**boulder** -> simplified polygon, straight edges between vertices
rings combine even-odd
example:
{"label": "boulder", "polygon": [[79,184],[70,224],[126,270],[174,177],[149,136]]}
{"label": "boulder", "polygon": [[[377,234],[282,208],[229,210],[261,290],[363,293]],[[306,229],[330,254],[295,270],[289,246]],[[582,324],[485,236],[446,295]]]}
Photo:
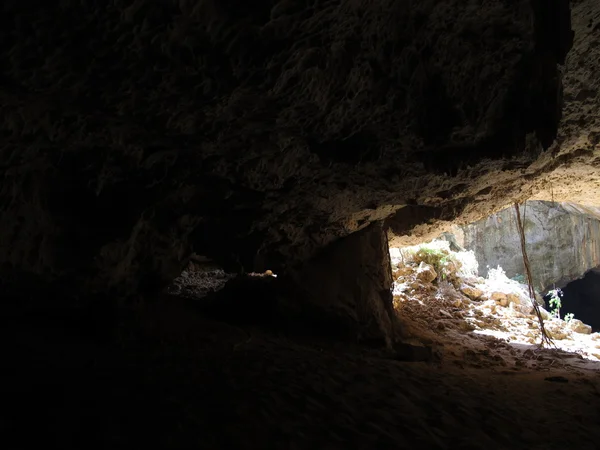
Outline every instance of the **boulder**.
{"label": "boulder", "polygon": [[574,332],[576,332],[582,334],[591,334],[592,332],[592,328],[591,326],[584,323],[580,320],[576,319],[571,319],[571,320],[567,322],[567,328]]}
{"label": "boulder", "polygon": [[463,284],[460,288],[460,291],[472,300],[476,300],[480,299],[483,294],[483,291],[475,287],[471,286],[467,284]]}
{"label": "boulder", "polygon": [[319,328],[336,333],[338,337],[347,337],[353,340],[390,346],[393,341],[395,318],[392,290],[393,284],[387,237],[380,223],[376,223],[327,247],[320,255],[282,277],[276,279],[282,282],[286,291],[286,301],[284,306],[288,312],[290,325],[296,321],[294,316],[299,314],[302,321],[316,320],[313,330]]}
{"label": "boulder", "polygon": [[540,306],[538,308],[540,312],[540,314],[543,320],[548,321],[553,319],[553,317],[551,313],[549,312],[544,308]]}
{"label": "boulder", "polygon": [[493,292],[490,296],[490,298],[502,306],[507,306],[508,304],[508,299],[506,294],[501,292]]}
{"label": "boulder", "polygon": [[498,306],[496,302],[492,300],[485,300],[481,305],[483,311],[485,311],[489,314],[495,314],[497,311],[497,306]]}
{"label": "boulder", "polygon": [[541,307],[545,306],[545,303],[542,296],[537,292],[535,292],[535,298],[537,305]]}
{"label": "boulder", "polygon": [[531,314],[533,307],[531,301],[531,299],[527,298],[515,293],[511,293],[507,294],[508,305],[513,305],[512,307],[516,310],[524,314]]}
{"label": "boulder", "polygon": [[394,269],[392,273],[394,280],[398,280],[396,279],[401,278],[407,277],[413,274],[414,270],[413,267],[406,265],[401,265]]}
{"label": "boulder", "polygon": [[417,278],[421,281],[425,283],[430,283],[437,278],[437,274],[435,270],[431,265],[421,262],[417,270]]}

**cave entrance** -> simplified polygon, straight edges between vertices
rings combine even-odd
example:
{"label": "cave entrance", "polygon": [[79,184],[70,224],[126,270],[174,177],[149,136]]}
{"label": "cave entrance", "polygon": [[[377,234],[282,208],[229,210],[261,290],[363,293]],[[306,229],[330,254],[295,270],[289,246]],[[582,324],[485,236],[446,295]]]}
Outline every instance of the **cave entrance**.
{"label": "cave entrance", "polygon": [[518,280],[509,278],[502,267],[490,268],[486,277],[479,276],[479,266],[474,251],[463,249],[445,239],[438,239],[426,243],[408,247],[390,249],[394,286],[393,295],[395,308],[407,334],[415,337],[422,342],[436,344],[448,349],[447,353],[464,356],[465,352],[471,355],[483,352],[488,355],[492,354],[500,364],[511,358],[508,348],[510,343],[532,346],[541,342],[539,324],[532,301],[528,294],[528,286]]}
{"label": "cave entrance", "polygon": [[[558,350],[594,361],[600,361],[600,245],[600,210],[573,204],[538,201],[529,201],[523,218],[528,255],[534,282],[535,300],[529,297],[514,207],[510,207],[472,224],[454,227],[433,241],[410,247],[390,249],[394,282],[394,305],[408,335],[417,336],[420,342],[440,345],[463,359],[483,354],[498,358],[500,366],[506,364],[515,346],[537,348],[541,342],[541,329],[536,309],[540,311],[545,329]],[[544,294],[552,286],[564,286],[561,299],[560,313]]]}
{"label": "cave entrance", "polygon": [[[592,327],[593,332],[600,332],[600,268],[594,268],[586,273],[582,278],[573,281],[565,285],[562,290],[560,314],[563,319],[570,314]],[[550,295],[544,297],[547,309],[551,310],[550,299]]]}

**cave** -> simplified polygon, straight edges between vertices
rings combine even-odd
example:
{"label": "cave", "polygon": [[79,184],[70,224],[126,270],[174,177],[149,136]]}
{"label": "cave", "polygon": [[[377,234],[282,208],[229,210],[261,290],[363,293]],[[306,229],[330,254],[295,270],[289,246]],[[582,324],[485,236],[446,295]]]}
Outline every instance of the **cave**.
{"label": "cave", "polygon": [[[237,1],[195,0],[65,0],[32,7],[29,2],[6,0],[0,16],[0,274],[1,312],[0,431],[13,448],[129,448],[141,446],[223,448],[595,448],[599,438],[596,375],[600,358],[584,359],[580,350],[536,346],[536,324],[525,307],[506,294],[483,300],[476,289],[480,274],[442,273],[437,259],[401,268],[389,252],[431,241],[458,228],[483,246],[486,234],[468,234],[469,225],[482,221],[493,231],[510,205],[535,206],[550,219],[570,213],[556,240],[529,240],[538,292],[567,283],[598,267],[596,219],[600,206],[600,83],[600,6],[596,0],[448,0],[413,2],[406,0],[258,0],[255,6]],[[573,321],[568,330],[549,316],[547,329],[575,336],[593,352],[598,334]],[[523,327],[524,344],[510,345],[512,331],[482,311],[495,309]],[[493,331],[507,335],[477,335],[486,316]],[[408,293],[412,285],[424,289],[432,304]],[[513,243],[498,253],[517,263]],[[524,275],[506,267],[505,279]],[[398,282],[400,276],[410,277],[411,286]],[[567,414],[556,416],[557,403]]]}
{"label": "cave", "polygon": [[600,290],[600,272],[598,268],[594,268],[586,273],[582,278],[572,281],[562,288],[563,295],[561,301],[561,316],[568,314],[573,314],[574,316],[592,327],[595,332],[600,329],[600,316],[597,303],[599,297],[598,294]]}

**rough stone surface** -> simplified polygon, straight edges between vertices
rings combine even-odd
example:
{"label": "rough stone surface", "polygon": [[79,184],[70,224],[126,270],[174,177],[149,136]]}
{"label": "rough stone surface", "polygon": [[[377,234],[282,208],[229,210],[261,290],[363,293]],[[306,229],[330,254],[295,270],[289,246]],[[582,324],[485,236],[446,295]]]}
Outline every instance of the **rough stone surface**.
{"label": "rough stone surface", "polygon": [[567,323],[567,327],[574,332],[580,333],[583,334],[591,334],[592,332],[592,328],[591,326],[584,323],[580,320],[576,319],[572,319]]}
{"label": "rough stone surface", "polygon": [[567,327],[564,321],[557,319],[552,319],[545,322],[544,325],[545,329],[549,336],[553,339],[560,340],[568,338],[571,331]]}
{"label": "rough stone surface", "polygon": [[532,303],[530,298],[522,296],[518,294],[514,293],[507,293],[507,301],[509,306],[519,312],[526,314],[530,314],[533,309]]}
{"label": "rough stone surface", "polygon": [[[600,265],[600,209],[569,204],[557,204],[549,202],[532,201],[520,208],[525,231],[527,253],[535,287],[543,293],[555,286],[563,286],[570,281],[581,277],[589,270]],[[510,207],[476,223],[462,227],[464,237],[461,243],[466,249],[474,251],[478,261],[480,275],[487,275],[488,268],[502,267],[509,278],[520,277],[523,282],[525,273],[514,207]]]}
{"label": "rough stone surface", "polygon": [[431,265],[421,262],[416,272],[416,278],[425,283],[429,283],[437,278],[437,274],[435,270]]}
{"label": "rough stone surface", "polygon": [[508,305],[508,301],[507,294],[500,292],[493,292],[490,296],[490,298],[499,304],[504,307]]}
{"label": "rough stone surface", "polygon": [[352,336],[356,336],[361,341],[380,342],[390,346],[393,342],[395,317],[392,305],[392,290],[393,284],[387,237],[380,224],[374,224],[330,246],[303,267],[289,274],[280,281],[289,287],[288,295],[303,308],[307,305],[312,305],[312,309],[319,311],[319,316],[331,318],[332,324],[345,327]]}
{"label": "rough stone surface", "polygon": [[[517,160],[489,161],[485,165],[473,166],[460,172],[456,178],[456,184],[445,180],[446,191],[441,195],[430,196],[426,205],[415,206],[423,219],[411,222],[414,227],[411,233],[392,234],[391,246],[395,247],[434,238],[451,227],[452,223],[468,224],[481,219],[510,205],[514,202],[529,199],[564,202],[597,207],[600,203],[600,118],[597,113],[600,106],[600,80],[597,75],[600,69],[600,3],[595,0],[573,0],[572,5],[572,28],[574,32],[574,43],[561,70],[564,106],[557,139],[549,151],[539,154],[534,162]],[[401,223],[406,223],[408,219],[404,218]],[[435,207],[439,205],[447,205],[440,208]]]}
{"label": "rough stone surface", "polygon": [[590,165],[599,143],[593,125],[597,98],[596,1],[575,2],[576,47],[566,63],[566,115],[553,156],[538,153],[554,140],[561,114],[561,65],[572,43],[568,0],[485,0],[476,4],[462,0],[397,1],[260,1],[251,7],[211,0],[188,1],[118,0],[100,5],[92,0],[47,2],[34,8],[25,1],[3,1],[0,29],[1,167],[3,182],[0,194],[0,273],[3,283],[25,288],[47,280],[75,294],[98,293],[128,294],[158,291],[182,272],[192,251],[216,261],[226,270],[279,271],[306,262],[329,243],[394,214],[393,230],[418,237],[455,218],[464,219],[499,209],[509,196],[560,166],[577,162],[589,179],[598,179]]}
{"label": "rough stone surface", "polygon": [[477,288],[470,286],[466,284],[464,284],[460,287],[460,291],[468,297],[473,300],[477,300],[480,299],[483,294],[483,291]]}
{"label": "rough stone surface", "polygon": [[538,308],[540,312],[540,314],[543,320],[551,320],[553,316],[552,315],[551,313],[541,306],[538,306]]}

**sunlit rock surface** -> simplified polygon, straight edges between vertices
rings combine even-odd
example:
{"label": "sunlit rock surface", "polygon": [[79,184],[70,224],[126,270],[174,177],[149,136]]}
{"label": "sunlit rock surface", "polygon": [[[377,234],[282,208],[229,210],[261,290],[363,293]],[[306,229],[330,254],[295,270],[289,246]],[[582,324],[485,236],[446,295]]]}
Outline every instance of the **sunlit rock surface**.
{"label": "sunlit rock surface", "polygon": [[[535,287],[544,293],[555,286],[563,286],[570,281],[581,277],[589,270],[600,265],[600,209],[575,205],[536,201],[532,201],[521,207],[522,220],[524,224],[527,252]],[[519,277],[521,282],[526,280],[515,208],[510,207],[478,222],[462,227],[462,245],[476,254],[479,264],[479,274],[485,276],[489,268],[501,266],[509,277]]]}

